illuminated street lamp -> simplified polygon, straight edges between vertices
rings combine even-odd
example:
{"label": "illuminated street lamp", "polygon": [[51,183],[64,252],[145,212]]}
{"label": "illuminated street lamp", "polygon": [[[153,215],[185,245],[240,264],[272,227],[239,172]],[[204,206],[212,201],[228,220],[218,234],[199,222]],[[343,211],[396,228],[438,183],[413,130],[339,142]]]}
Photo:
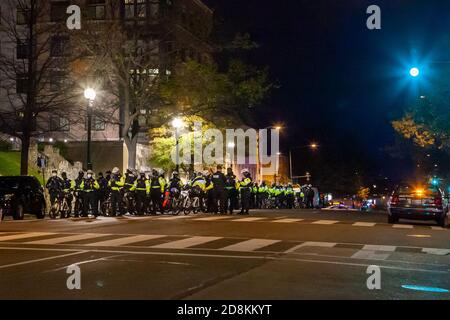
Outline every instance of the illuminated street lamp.
{"label": "illuminated street lamp", "polygon": [[87,116],[88,120],[87,127],[87,156],[86,154],[87,162],[87,168],[88,170],[92,170],[91,154],[91,140],[92,118],[92,109],[94,101],[96,97],[96,91],[92,88],[86,88],[84,92],[84,96],[87,101]]}
{"label": "illuminated street lamp", "polygon": [[410,76],[416,78],[414,77],[418,77],[420,74],[420,70],[416,67],[412,67],[409,71]]}
{"label": "illuminated street lamp", "polygon": [[175,130],[176,149],[176,170],[178,173],[179,169],[179,129],[183,127],[184,125],[184,124],[183,120],[179,118],[175,118],[172,122],[172,125]]}

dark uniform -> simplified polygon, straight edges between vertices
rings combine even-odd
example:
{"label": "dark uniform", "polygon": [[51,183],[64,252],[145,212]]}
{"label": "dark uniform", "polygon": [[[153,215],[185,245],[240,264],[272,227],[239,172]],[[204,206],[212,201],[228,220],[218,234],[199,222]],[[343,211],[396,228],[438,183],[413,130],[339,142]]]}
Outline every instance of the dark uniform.
{"label": "dark uniform", "polygon": [[97,195],[96,191],[99,189],[99,185],[97,181],[95,180],[91,174],[88,174],[87,177],[82,182],[80,186],[84,193],[84,201],[83,216],[87,217],[89,212],[89,206],[91,210],[91,211],[94,216],[98,216],[98,206]]}
{"label": "dark uniform", "polygon": [[148,204],[147,197],[150,193],[150,183],[148,179],[146,178],[145,173],[141,173],[140,177],[136,180],[134,184],[136,197],[136,210],[138,215],[143,215],[146,213]]}
{"label": "dark uniform", "polygon": [[50,195],[50,199],[51,205],[53,205],[60,195],[64,188],[63,189],[64,184],[62,179],[55,175],[53,175],[53,176],[49,178],[46,184],[46,188],[48,189]]}
{"label": "dark uniform", "polygon": [[80,186],[83,181],[84,177],[84,172],[80,171],[78,177],[74,180],[75,184],[74,190],[75,192],[75,201],[74,216],[77,217],[82,214],[83,214],[83,206],[84,200],[83,195],[83,191]]}
{"label": "dark uniform", "polygon": [[251,190],[253,183],[249,172],[245,172],[244,175],[243,179],[239,182],[241,194],[241,205],[242,205],[240,214],[249,214]]}
{"label": "dark uniform", "polygon": [[124,185],[125,178],[120,175],[122,174],[118,173],[113,173],[110,178],[108,185],[109,188],[111,193],[111,203],[112,215],[116,217],[117,211],[117,207],[119,207],[119,214],[121,215],[124,211],[122,199],[122,193],[121,191]]}
{"label": "dark uniform", "polygon": [[164,213],[163,202],[163,195],[165,188],[165,179],[159,175],[157,171],[153,171],[152,173],[152,177],[150,181],[150,195],[152,203],[151,210],[152,215],[157,213],[157,209],[158,207],[162,215]]}
{"label": "dark uniform", "polygon": [[[70,217],[72,207],[72,203],[73,197],[71,192],[75,187],[75,182],[67,178],[67,176],[65,172],[62,173],[63,183],[63,191],[65,194],[66,199],[69,209],[67,213],[67,217]],[[61,218],[65,218],[66,217],[64,212],[61,212]]]}
{"label": "dark uniform", "polygon": [[97,200],[100,206],[101,209],[103,204],[106,200],[108,195],[108,181],[105,177],[104,178],[102,173],[99,173],[98,176],[99,176],[97,180],[98,184],[99,184],[99,188],[97,192]]}
{"label": "dark uniform", "polygon": [[227,197],[228,211],[231,215],[232,214],[234,209],[236,209],[237,204],[238,188],[238,184],[236,180],[236,177],[231,170],[232,169],[228,169],[226,177],[225,188],[227,192]]}
{"label": "dark uniform", "polygon": [[227,194],[226,185],[227,179],[223,173],[222,174],[221,168],[217,168],[219,169],[212,175],[211,180],[213,184],[213,189],[211,190],[213,198],[212,203],[212,211],[216,214],[219,212],[218,203],[220,203],[220,213],[225,214],[227,210]]}
{"label": "dark uniform", "polygon": [[128,170],[126,175],[125,178],[124,186],[123,190],[127,197],[128,207],[128,211],[131,215],[135,213],[134,201],[135,197],[134,190],[134,184],[136,180],[136,178],[134,174],[129,170]]}

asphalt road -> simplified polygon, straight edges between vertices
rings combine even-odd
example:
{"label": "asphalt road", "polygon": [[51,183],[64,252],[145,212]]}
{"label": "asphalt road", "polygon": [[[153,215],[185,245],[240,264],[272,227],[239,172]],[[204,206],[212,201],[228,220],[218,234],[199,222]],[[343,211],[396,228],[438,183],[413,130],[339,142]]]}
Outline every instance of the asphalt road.
{"label": "asphalt road", "polygon": [[[431,223],[401,221],[399,225],[388,225],[384,213],[337,212],[313,210],[282,210],[278,211],[253,211],[250,216],[220,216],[206,215],[104,218],[92,219],[3,221],[0,225],[0,299],[247,299],[450,299],[450,292],[429,292],[430,287],[450,290],[450,229],[443,229]],[[368,266],[378,266],[380,271],[380,289],[368,290],[367,281],[371,274],[367,272]],[[73,265],[79,267],[81,289],[68,290],[67,282],[74,283]],[[422,286],[421,290],[406,289],[405,285]]]}

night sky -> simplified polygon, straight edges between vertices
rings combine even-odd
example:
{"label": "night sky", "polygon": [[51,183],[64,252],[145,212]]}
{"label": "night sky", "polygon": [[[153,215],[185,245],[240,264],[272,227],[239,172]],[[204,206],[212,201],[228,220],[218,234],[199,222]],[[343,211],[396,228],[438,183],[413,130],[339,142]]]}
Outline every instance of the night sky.
{"label": "night sky", "polygon": [[[419,90],[410,83],[408,72],[410,65],[420,65],[432,60],[450,60],[450,53],[445,44],[449,42],[450,20],[450,1],[405,0],[372,1],[354,0],[211,0],[205,2],[215,9],[223,33],[249,32],[261,47],[253,52],[249,62],[270,68],[271,77],[281,85],[264,104],[258,117],[262,127],[278,121],[286,125],[282,138],[284,153],[291,146],[305,145],[315,140],[330,153],[343,153],[341,159],[356,152],[371,160],[371,173],[398,178],[409,174],[413,166],[412,161],[391,158],[385,149],[394,143],[395,137],[390,121],[401,116],[407,100]],[[371,31],[366,28],[366,8],[372,4],[380,5],[382,12],[382,30]]]}

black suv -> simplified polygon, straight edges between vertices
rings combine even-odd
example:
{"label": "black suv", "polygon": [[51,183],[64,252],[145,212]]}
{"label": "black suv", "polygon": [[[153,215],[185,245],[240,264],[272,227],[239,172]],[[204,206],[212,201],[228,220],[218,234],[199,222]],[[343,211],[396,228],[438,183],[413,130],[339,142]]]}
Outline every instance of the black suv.
{"label": "black suv", "polygon": [[0,209],[1,211],[0,215],[2,218],[7,215],[11,215],[14,220],[22,220],[25,213],[33,214],[39,219],[43,219],[45,216],[45,204],[44,191],[40,183],[35,177],[29,176],[0,176]]}
{"label": "black suv", "polygon": [[408,219],[431,220],[435,220],[441,227],[447,227],[448,223],[449,208],[448,203],[448,199],[439,188],[429,184],[422,184],[418,186],[408,183],[401,183],[394,191],[388,203],[388,223],[396,223],[400,218]]}

